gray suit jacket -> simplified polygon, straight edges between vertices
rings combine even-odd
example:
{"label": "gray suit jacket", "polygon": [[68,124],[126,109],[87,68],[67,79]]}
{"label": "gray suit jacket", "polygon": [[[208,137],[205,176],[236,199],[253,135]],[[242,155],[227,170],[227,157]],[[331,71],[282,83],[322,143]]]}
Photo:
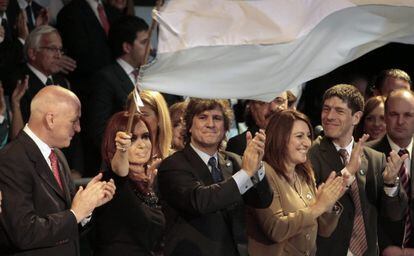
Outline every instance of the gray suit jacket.
{"label": "gray suit jacket", "polygon": [[[386,161],[384,155],[370,148],[364,147],[361,162],[361,170],[356,174],[363,213],[368,249],[364,255],[377,255],[377,216],[380,214],[394,220],[401,219],[407,203],[407,198],[403,190],[399,190],[397,197],[390,197],[385,194],[383,187],[382,171],[385,169]],[[317,255],[346,255],[348,250],[351,236],[355,212],[354,204],[351,195],[348,190],[339,201],[343,206],[343,212],[340,218],[337,228],[329,238],[317,237]],[[339,155],[330,139],[326,137],[318,137],[315,141],[309,152],[309,156],[316,175],[317,184],[324,182],[332,171],[340,172],[344,167]]]}
{"label": "gray suit jacket", "polygon": [[2,210],[0,217],[1,226],[9,243],[8,249],[3,250],[12,255],[27,255],[40,256],[65,255],[70,256],[79,255],[78,230],[76,218],[70,210],[71,204],[71,199],[74,194],[74,187],[70,177],[68,165],[62,153],[56,150],[60,166],[60,175],[64,189],[62,192],[51,170],[36,144],[23,130],[17,138],[0,151],[0,186],[3,195]]}
{"label": "gray suit jacket", "polygon": [[219,183],[214,184],[211,174],[207,166],[192,148],[188,144],[183,150],[176,153],[163,161],[159,168],[158,178],[162,199],[166,203],[164,208],[167,220],[167,232],[165,242],[165,255],[196,256],[205,256],[209,255],[222,256],[239,255],[237,244],[245,233],[245,224],[243,201],[254,207],[261,208],[269,206],[273,198],[267,179],[262,180],[242,196],[235,181],[231,178],[232,174],[240,170],[240,157],[230,152],[219,152],[219,164],[225,180]]}

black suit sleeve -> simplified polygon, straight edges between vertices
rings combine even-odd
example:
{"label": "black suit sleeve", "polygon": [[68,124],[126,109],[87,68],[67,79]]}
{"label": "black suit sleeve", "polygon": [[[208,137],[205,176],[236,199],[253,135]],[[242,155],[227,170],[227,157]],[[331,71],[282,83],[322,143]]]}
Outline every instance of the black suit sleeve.
{"label": "black suit sleeve", "polygon": [[110,78],[103,72],[98,72],[91,80],[94,89],[90,96],[87,118],[88,136],[93,141],[95,148],[100,148],[102,141],[103,134],[108,121],[111,116],[115,111],[113,107],[114,105],[113,100],[115,96],[115,92],[111,84]]}
{"label": "black suit sleeve", "polygon": [[190,215],[201,215],[215,212],[225,208],[242,200],[241,196],[236,183],[232,178],[226,180],[220,183],[205,186],[194,174],[191,170],[177,168],[173,161],[167,160],[160,165],[158,177],[159,187],[162,197],[174,208],[180,211],[185,212]]}

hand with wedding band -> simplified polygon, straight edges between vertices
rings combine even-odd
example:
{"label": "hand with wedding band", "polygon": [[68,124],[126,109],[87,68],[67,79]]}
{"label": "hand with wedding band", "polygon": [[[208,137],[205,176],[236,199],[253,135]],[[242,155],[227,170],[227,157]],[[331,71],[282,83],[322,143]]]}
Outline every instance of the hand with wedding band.
{"label": "hand with wedding band", "polygon": [[125,132],[120,131],[116,133],[115,141],[116,149],[122,152],[126,152],[127,150],[131,145],[131,135]]}

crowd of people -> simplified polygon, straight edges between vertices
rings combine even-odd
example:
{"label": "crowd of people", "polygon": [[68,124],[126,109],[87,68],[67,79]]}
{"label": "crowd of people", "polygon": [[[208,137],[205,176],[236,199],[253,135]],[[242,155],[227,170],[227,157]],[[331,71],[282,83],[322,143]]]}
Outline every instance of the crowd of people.
{"label": "crowd of people", "polygon": [[236,119],[230,100],[189,98],[145,90],[138,92],[142,103],[137,112],[132,106],[136,104],[133,93],[149,39],[149,26],[144,20],[133,15],[133,3],[129,0],[80,0],[62,1],[54,25],[47,9],[32,0],[0,0],[0,158],[0,255],[227,255],[315,255],[372,256],[414,255],[413,204],[414,190],[411,176],[414,128],[414,96],[410,76],[401,69],[387,69],[377,75],[373,89],[352,84],[336,84],[325,91],[321,102],[320,125],[315,135],[311,119],[295,108],[296,97],[291,91],[283,91],[270,102],[248,100],[241,103],[247,130],[231,138],[226,137]]}

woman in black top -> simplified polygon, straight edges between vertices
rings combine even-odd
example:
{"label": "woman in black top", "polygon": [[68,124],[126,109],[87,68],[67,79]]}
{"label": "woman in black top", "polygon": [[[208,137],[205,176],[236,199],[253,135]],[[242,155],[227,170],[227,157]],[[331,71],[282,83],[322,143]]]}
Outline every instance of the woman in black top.
{"label": "woman in black top", "polygon": [[96,224],[96,237],[94,249],[94,255],[104,256],[111,255],[152,255],[162,236],[165,224],[165,219],[158,203],[158,199],[153,190],[153,182],[157,172],[156,167],[160,160],[156,160],[149,164],[152,147],[149,130],[145,122],[138,117],[134,118],[132,135],[125,132],[128,119],[126,112],[118,112],[112,116],[108,123],[104,136],[102,148],[103,159],[109,170],[105,172],[105,177],[112,178],[115,182],[117,189],[112,201],[95,211],[93,218]]}

